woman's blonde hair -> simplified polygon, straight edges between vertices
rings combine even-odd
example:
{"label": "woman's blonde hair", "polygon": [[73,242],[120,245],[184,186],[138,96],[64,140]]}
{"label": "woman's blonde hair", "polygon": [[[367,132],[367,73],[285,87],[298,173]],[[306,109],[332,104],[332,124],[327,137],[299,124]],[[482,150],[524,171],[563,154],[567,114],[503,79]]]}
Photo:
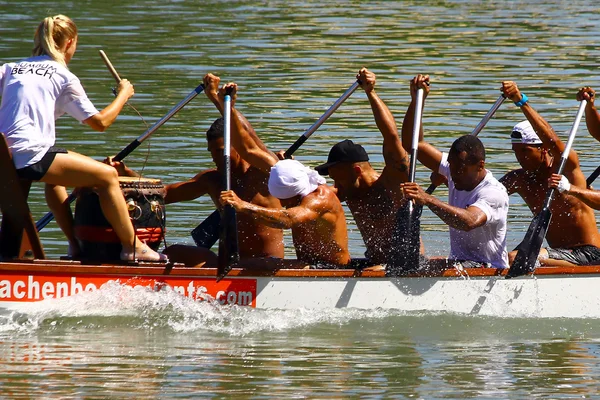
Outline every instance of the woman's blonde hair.
{"label": "woman's blonde hair", "polygon": [[32,56],[48,55],[58,62],[65,66],[66,64],[64,55],[60,50],[68,40],[73,39],[77,36],[77,28],[75,24],[69,17],[60,14],[51,17],[47,17],[41,22],[36,31],[34,37],[34,46]]}

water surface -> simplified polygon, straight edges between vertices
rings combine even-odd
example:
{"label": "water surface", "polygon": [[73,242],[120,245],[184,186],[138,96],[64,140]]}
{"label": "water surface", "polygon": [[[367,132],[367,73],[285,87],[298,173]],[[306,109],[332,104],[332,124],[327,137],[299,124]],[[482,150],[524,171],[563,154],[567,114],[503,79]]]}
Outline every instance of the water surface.
{"label": "water surface", "polygon": [[[514,80],[564,139],[577,111],[576,90],[583,85],[599,86],[598,47],[600,16],[595,2],[550,0],[543,3],[513,1],[343,2],[289,1],[98,1],[0,1],[0,63],[29,56],[34,28],[46,14],[64,13],[75,19],[80,31],[78,51],[69,68],[80,77],[92,101],[100,108],[111,102],[113,80],[97,54],[103,48],[122,77],[133,81],[137,93],[130,102],[150,125],[193,90],[208,71],[240,85],[238,106],[272,150],[285,149],[353,83],[356,72],[365,65],[378,75],[377,91],[393,112],[399,127],[409,101],[408,80],[418,73],[431,74],[432,90],[423,115],[426,138],[445,150],[457,136],[469,133],[497,98],[501,80]],[[24,315],[4,316],[0,325],[0,385],[6,397],[93,397],[410,398],[590,398],[598,394],[598,323],[594,320],[537,320],[352,310],[283,312],[216,307],[150,293],[124,293],[110,289],[95,298],[41,305]],[[201,94],[125,160],[132,168],[169,183],[187,179],[212,165],[203,134],[219,113]],[[365,146],[375,167],[382,169],[381,141],[365,95],[359,89],[297,153],[297,158],[312,167],[324,161],[331,145],[348,137]],[[99,159],[118,152],[147,128],[133,109],[126,109],[107,133],[97,133],[71,119],[59,119],[57,144]],[[487,165],[498,178],[517,165],[507,137],[513,125],[525,118],[509,101],[480,135],[488,151]],[[168,207],[168,243],[192,243],[188,232],[214,209],[208,198]],[[447,228],[427,209],[423,218],[423,238],[429,254],[448,254]],[[509,248],[520,242],[532,216],[518,196],[510,197]],[[575,143],[586,176],[598,165],[597,143],[582,126]],[[66,253],[65,239],[53,222],[41,234],[48,255],[55,257]],[[35,220],[48,211],[38,184],[29,197]],[[352,256],[362,256],[365,246],[348,212]],[[426,186],[429,173],[419,165],[416,179]],[[441,188],[436,192],[443,200],[447,193]]]}

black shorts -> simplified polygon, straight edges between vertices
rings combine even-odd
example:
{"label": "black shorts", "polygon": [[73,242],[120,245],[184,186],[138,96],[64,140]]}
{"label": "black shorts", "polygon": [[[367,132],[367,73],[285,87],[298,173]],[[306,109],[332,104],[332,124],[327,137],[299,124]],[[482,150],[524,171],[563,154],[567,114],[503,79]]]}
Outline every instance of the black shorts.
{"label": "black shorts", "polygon": [[58,148],[51,146],[41,160],[29,166],[16,170],[19,178],[26,179],[34,181],[38,181],[42,179],[50,167],[55,158],[57,153],[67,153],[67,149]]}
{"label": "black shorts", "polygon": [[477,261],[469,260],[459,260],[449,259],[448,262],[449,267],[459,268],[462,267],[463,269],[470,268],[492,268],[492,265],[489,263]]}
{"label": "black shorts", "polygon": [[549,259],[564,260],[576,265],[587,265],[600,264],[600,248],[589,245],[584,245],[569,249],[565,248],[547,248]]}

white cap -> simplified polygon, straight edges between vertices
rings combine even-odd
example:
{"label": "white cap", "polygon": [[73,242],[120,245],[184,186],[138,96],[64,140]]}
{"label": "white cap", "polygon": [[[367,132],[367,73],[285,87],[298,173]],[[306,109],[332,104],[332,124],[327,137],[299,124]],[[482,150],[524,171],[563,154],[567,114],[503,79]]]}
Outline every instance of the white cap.
{"label": "white cap", "polygon": [[514,126],[511,135],[511,143],[519,143],[531,145],[538,145],[543,143],[537,135],[530,122],[526,120],[521,122]]}
{"label": "white cap", "polygon": [[307,167],[295,160],[281,160],[274,165],[271,169],[268,184],[269,192],[278,199],[287,199],[299,195],[303,197],[314,191],[320,185],[326,183],[325,179],[319,175],[316,171]]}

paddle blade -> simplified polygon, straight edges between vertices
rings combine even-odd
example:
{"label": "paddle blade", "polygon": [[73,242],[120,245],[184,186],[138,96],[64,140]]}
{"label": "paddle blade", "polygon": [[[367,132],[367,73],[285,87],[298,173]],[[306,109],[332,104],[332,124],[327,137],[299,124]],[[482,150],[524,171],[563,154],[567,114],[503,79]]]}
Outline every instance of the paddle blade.
{"label": "paddle blade", "polygon": [[229,205],[225,205],[223,212],[223,217],[221,222],[222,226],[220,231],[221,233],[219,243],[217,277],[217,281],[219,281],[229,273],[233,265],[239,264],[238,234],[237,231],[237,219],[235,209]]}
{"label": "paddle blade", "polygon": [[398,261],[393,264],[389,264],[386,269],[386,276],[396,276],[409,271],[414,271],[420,269],[420,219],[422,212],[422,205],[413,205],[411,208],[411,203],[407,202],[404,206],[399,209],[396,216],[396,230],[394,234],[396,246],[394,250],[395,255],[393,258]]}
{"label": "paddle blade", "polygon": [[191,231],[191,235],[195,243],[198,247],[210,249],[220,238],[220,232],[219,232],[221,220],[221,216],[218,211],[214,211],[207,218]]}
{"label": "paddle blade", "polygon": [[517,248],[517,255],[508,272],[506,278],[518,277],[535,271],[535,265],[539,255],[552,215],[550,208],[544,208],[532,221],[524,238]]}

